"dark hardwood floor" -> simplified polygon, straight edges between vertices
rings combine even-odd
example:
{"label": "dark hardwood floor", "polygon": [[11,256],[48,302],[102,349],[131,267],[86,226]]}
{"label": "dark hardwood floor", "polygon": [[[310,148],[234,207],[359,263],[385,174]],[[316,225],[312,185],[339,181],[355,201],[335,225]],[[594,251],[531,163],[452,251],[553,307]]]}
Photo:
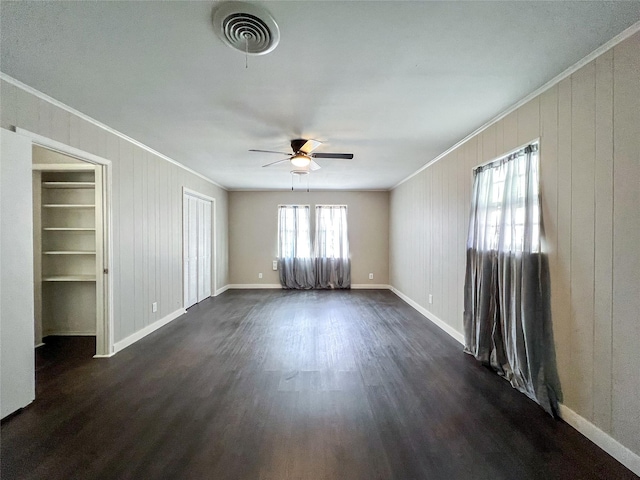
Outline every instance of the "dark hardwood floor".
{"label": "dark hardwood floor", "polygon": [[323,291],[235,290],[195,306],[187,314],[109,359],[90,359],[92,344],[65,345],[61,342],[39,353],[36,402],[1,424],[1,473],[3,479],[310,479],[372,480],[377,479],[623,479],[638,478],[562,421],[555,420],[509,384],[462,353],[462,347],[389,291]]}

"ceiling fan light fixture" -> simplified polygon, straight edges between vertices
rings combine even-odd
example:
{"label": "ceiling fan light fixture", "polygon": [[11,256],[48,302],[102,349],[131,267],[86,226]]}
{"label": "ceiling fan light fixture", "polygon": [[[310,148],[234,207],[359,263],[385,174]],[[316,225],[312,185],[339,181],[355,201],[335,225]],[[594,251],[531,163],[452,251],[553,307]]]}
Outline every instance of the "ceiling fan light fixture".
{"label": "ceiling fan light fixture", "polygon": [[295,154],[290,160],[292,165],[296,167],[302,168],[307,167],[309,166],[311,162],[311,158],[308,156],[299,154]]}

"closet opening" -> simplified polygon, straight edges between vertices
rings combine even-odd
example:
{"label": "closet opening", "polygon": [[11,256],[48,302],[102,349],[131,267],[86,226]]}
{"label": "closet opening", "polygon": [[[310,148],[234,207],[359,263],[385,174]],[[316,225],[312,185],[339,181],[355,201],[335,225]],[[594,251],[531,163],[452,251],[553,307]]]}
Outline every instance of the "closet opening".
{"label": "closet opening", "polygon": [[36,370],[51,371],[96,356],[109,356],[109,347],[105,287],[107,270],[105,261],[107,245],[105,187],[106,166],[90,162],[38,145],[32,145],[33,186],[34,292],[34,324],[36,355]]}
{"label": "closet opening", "polygon": [[215,199],[183,187],[183,279],[184,291],[183,300],[185,310],[211,296],[216,290],[215,268],[213,264],[215,257]]}

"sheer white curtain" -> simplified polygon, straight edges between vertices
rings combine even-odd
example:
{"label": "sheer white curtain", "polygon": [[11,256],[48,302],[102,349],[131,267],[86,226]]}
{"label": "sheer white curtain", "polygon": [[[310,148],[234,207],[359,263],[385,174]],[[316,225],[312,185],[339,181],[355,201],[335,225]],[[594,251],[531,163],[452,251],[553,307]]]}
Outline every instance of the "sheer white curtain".
{"label": "sheer white curtain", "polygon": [[314,263],[311,256],[310,223],[310,209],[308,205],[280,205],[278,209],[278,264],[280,281],[283,288],[298,289],[309,289],[314,287],[315,281]]}
{"label": "sheer white curtain", "polygon": [[317,205],[315,211],[316,216],[315,243],[316,287],[321,288],[350,288],[350,264],[347,225],[347,205]]}
{"label": "sheer white curtain", "polygon": [[539,186],[538,145],[533,144],[509,156],[475,170],[467,248],[467,257],[464,300],[465,351],[484,363],[490,365],[516,388],[535,400],[552,415],[556,414],[560,391],[555,362],[555,355],[551,322],[549,277],[547,256],[541,251],[542,229]]}

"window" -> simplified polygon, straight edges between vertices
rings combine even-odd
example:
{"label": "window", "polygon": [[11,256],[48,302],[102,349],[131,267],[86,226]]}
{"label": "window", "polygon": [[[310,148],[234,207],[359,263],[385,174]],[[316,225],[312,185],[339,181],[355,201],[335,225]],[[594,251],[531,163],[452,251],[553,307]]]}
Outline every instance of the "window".
{"label": "window", "polygon": [[310,209],[308,205],[282,205],[278,207],[278,258],[311,258],[310,225]]}
{"label": "window", "polygon": [[350,288],[350,266],[347,230],[347,205],[317,205],[315,211],[315,247],[312,253],[310,230],[310,207],[303,205],[280,205],[278,209],[278,267],[280,280],[283,287],[295,289],[322,288]]}
{"label": "window", "polygon": [[480,246],[482,250],[523,251],[540,252],[540,214],[538,152],[537,143],[522,151],[475,170],[476,179],[474,196],[477,200],[473,225]]}
{"label": "window", "polygon": [[315,210],[316,218],[315,258],[330,258],[347,259],[349,256],[349,251],[347,229],[347,205],[317,205]]}

